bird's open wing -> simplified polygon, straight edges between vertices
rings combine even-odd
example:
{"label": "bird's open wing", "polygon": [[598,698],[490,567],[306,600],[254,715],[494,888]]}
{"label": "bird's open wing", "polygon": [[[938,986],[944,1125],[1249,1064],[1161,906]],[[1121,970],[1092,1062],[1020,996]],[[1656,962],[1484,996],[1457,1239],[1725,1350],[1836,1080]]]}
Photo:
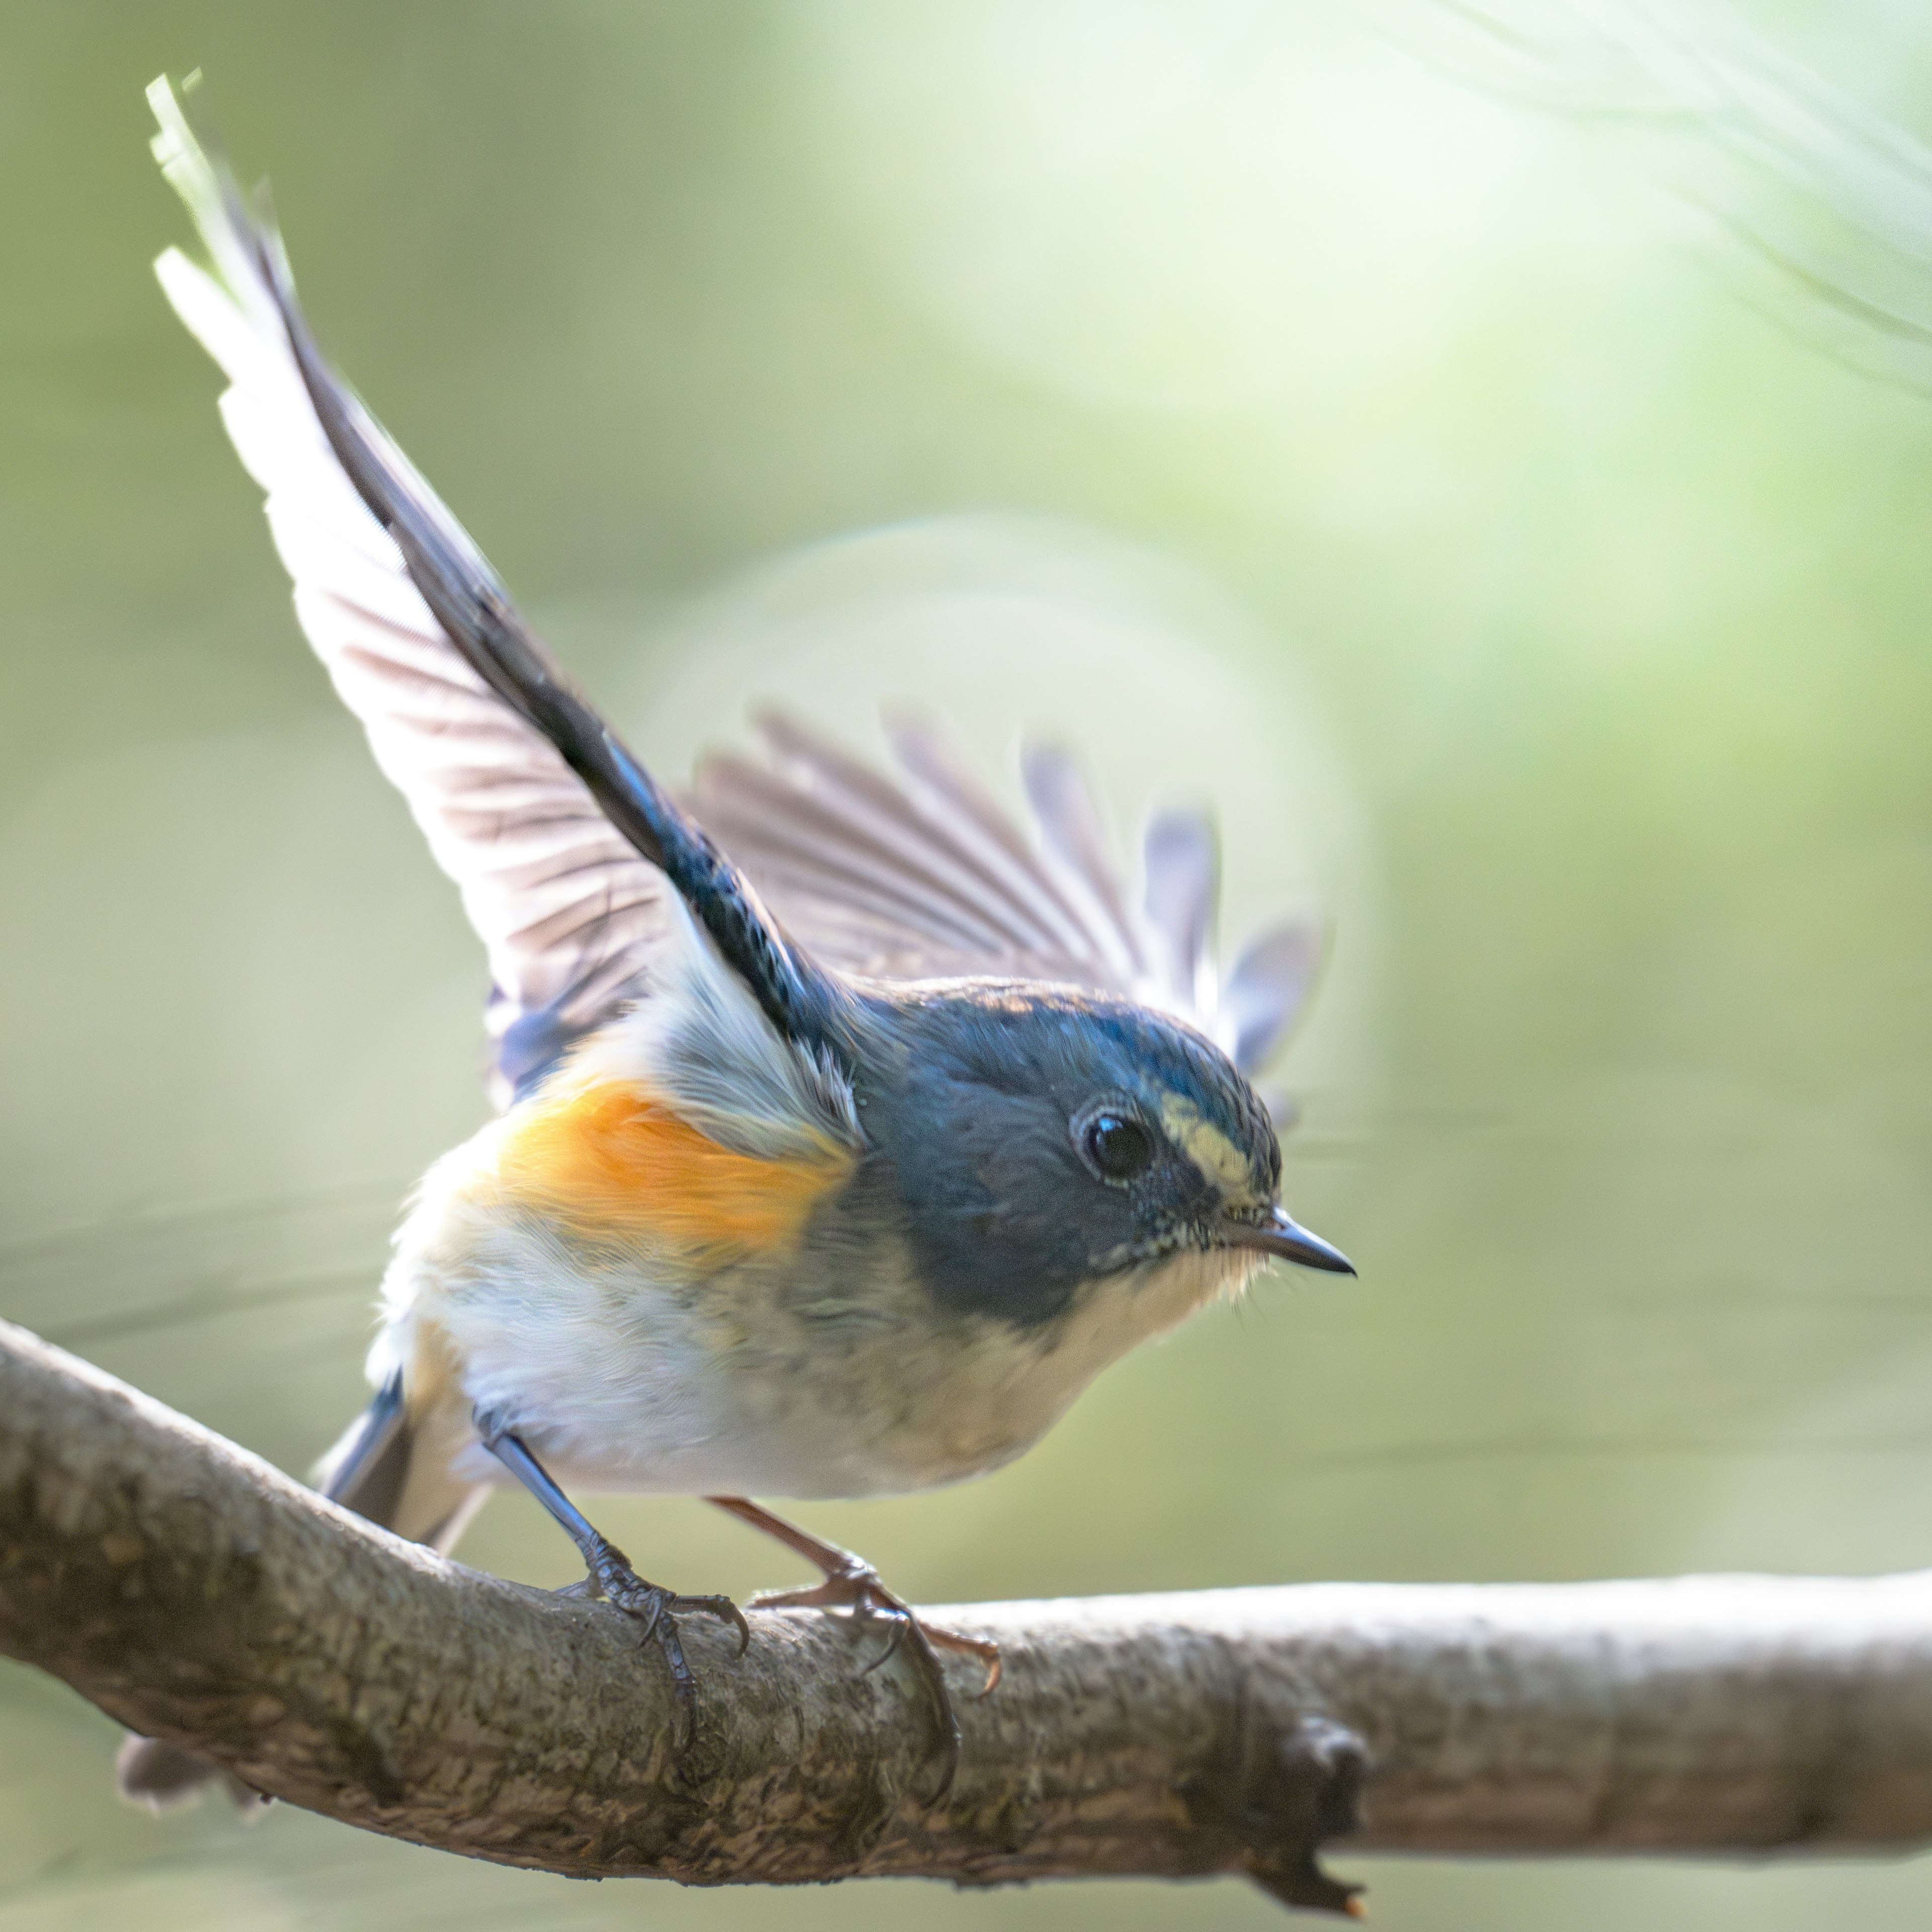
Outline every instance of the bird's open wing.
{"label": "bird's open wing", "polygon": [[759,719],[767,761],[717,754],[700,764],[692,799],[694,814],[736,860],[785,929],[824,963],[862,976],[908,979],[986,974],[1046,980],[1118,993],[1180,1013],[1219,1040],[1245,1072],[1258,1070],[1287,1036],[1312,990],[1326,946],[1320,925],[1305,920],[1277,925],[1246,949],[1224,980],[1214,968],[1219,859],[1212,821],[1201,812],[1169,812],[1155,818],[1145,835],[1142,903],[1133,904],[1115,867],[1102,819],[1076,762],[1058,747],[1028,746],[1021,764],[1032,820],[1030,838],[972,777],[937,731],[920,722],[894,717],[886,729],[897,770],[890,776],[858,762],[792,718],[768,712]]}
{"label": "bird's open wing", "polygon": [[541,1074],[568,1042],[640,993],[652,940],[662,930],[668,878],[781,1028],[796,1039],[824,983],[766,924],[734,872],[620,746],[523,623],[476,548],[362,405],[322,361],[303,323],[272,220],[243,199],[218,154],[204,149],[166,81],[148,91],[159,124],[156,158],[192,214],[211,254],[212,273],[170,248],[156,263],[158,278],[178,314],[230,379],[220,412],[244,466],[268,493],[266,511],[304,629],[343,698],[363,722],[380,766],[402,792],[487,949],[494,988],[488,1018],[500,1103]]}
{"label": "bird's open wing", "polygon": [[1196,814],[1168,814],[1149,833],[1145,911],[1130,905],[1112,860],[1100,816],[1074,760],[1057,748],[1030,747],[1022,765],[1036,837],[1026,839],[926,727],[901,720],[890,728],[899,776],[874,774],[793,723],[766,720],[772,765],[713,758],[698,774],[695,823],[658,788],[565,677],[460,526],[319,353],[301,316],[275,228],[197,139],[166,82],[148,92],[160,129],[155,153],[208,244],[212,273],[168,250],[156,270],[175,308],[230,379],[220,410],[243,463],[268,493],[267,512],[305,632],[460,893],[490,958],[494,1093],[501,1103],[538,1078],[571,1042],[643,994],[674,888],[784,1036],[812,1052],[837,1048],[841,971],[904,979],[981,973],[1064,981],[1126,994],[1193,1018],[1252,1070],[1285,1035],[1310,990],[1322,946],[1317,928],[1290,925],[1264,936],[1218,988],[1210,953],[1216,867],[1212,826]]}

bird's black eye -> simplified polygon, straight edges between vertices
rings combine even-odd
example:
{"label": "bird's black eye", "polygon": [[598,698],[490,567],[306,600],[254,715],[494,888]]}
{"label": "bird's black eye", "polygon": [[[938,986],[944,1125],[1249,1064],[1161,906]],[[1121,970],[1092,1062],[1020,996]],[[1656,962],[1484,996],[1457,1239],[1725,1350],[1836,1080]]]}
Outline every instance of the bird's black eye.
{"label": "bird's black eye", "polygon": [[1105,1109],[1090,1115],[1078,1127],[1078,1144],[1088,1164],[1103,1180],[1129,1182],[1145,1172],[1155,1154],[1153,1138],[1146,1127],[1127,1114]]}

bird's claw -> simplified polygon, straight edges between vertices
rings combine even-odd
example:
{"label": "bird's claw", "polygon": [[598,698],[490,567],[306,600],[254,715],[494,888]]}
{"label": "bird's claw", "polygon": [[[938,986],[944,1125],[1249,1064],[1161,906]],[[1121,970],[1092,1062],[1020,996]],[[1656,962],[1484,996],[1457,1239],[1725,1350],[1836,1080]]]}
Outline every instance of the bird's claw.
{"label": "bird's claw", "polygon": [[[904,1640],[908,1619],[903,1618],[891,1618],[891,1633],[884,1648],[872,1661],[862,1666],[861,1675],[870,1675],[890,1661],[898,1652]],[[855,1617],[862,1614],[855,1610]]]}
{"label": "bird's claw", "polygon": [[741,1610],[728,1595],[681,1595],[639,1577],[622,1552],[605,1543],[594,1552],[586,1578],[557,1594],[603,1598],[643,1624],[643,1635],[655,1639],[670,1670],[677,1703],[679,1742],[688,1739],[696,1700],[696,1682],[682,1651],[676,1620],[680,1615],[704,1614],[734,1627],[738,1639],[738,1655],[742,1656],[750,1642],[750,1628]]}
{"label": "bird's claw", "polygon": [[907,1644],[941,1735],[944,1768],[937,1796],[944,1797],[954,1781],[963,1739],[938,1654],[940,1651],[973,1657],[982,1664],[986,1678],[974,1701],[988,1695],[999,1682],[1001,1668],[998,1646],[920,1619],[907,1604],[886,1588],[875,1570],[856,1557],[849,1557],[819,1584],[795,1590],[764,1592],[750,1600],[753,1608],[846,1608],[859,1623],[884,1616],[894,1625],[885,1650],[863,1669],[867,1674],[885,1664]]}
{"label": "bird's claw", "polygon": [[664,1608],[675,1614],[704,1614],[731,1626],[737,1638],[736,1656],[742,1658],[748,1648],[752,1635],[748,1621],[734,1600],[725,1594],[678,1595],[670,1596]]}

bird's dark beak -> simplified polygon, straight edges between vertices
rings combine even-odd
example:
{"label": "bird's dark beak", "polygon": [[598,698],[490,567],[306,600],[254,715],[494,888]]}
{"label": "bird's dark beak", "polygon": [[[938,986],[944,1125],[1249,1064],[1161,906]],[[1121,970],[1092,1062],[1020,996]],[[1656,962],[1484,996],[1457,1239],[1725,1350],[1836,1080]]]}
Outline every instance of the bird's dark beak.
{"label": "bird's dark beak", "polygon": [[1222,1225],[1228,1245],[1256,1250],[1311,1268],[1352,1276],[1357,1273],[1353,1265],[1340,1250],[1294,1221],[1283,1209],[1276,1205],[1264,1219],[1251,1221],[1228,1217]]}

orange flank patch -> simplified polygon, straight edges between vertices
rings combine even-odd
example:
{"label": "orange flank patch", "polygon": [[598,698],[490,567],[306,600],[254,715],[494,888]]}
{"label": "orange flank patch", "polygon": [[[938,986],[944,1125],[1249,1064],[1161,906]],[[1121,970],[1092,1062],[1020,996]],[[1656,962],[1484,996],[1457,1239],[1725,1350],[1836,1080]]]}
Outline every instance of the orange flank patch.
{"label": "orange flank patch", "polygon": [[700,1132],[646,1089],[622,1082],[600,1082],[560,1097],[512,1128],[500,1148],[496,1180],[510,1199],[560,1222],[580,1238],[641,1239],[672,1249],[741,1257],[782,1250],[796,1244],[818,1199],[850,1173],[850,1158],[832,1150],[815,1160],[770,1160],[732,1151]]}

